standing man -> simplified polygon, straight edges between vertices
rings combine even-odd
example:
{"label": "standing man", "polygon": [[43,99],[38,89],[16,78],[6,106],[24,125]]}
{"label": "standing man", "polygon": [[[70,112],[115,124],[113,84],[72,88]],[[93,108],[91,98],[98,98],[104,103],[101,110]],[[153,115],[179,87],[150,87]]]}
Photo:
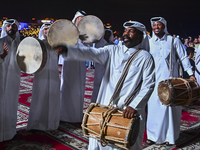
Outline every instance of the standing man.
{"label": "standing man", "polygon": [[[78,123],[82,122],[83,112],[83,106],[85,89],[86,71],[86,63],[87,62],[83,61],[65,60],[63,65],[61,77],[61,98],[60,96],[61,104],[61,110],[60,119],[61,121]],[[80,11],[77,11],[72,21],[77,27],[78,23],[78,22],[87,14],[83,11],[79,10]],[[80,39],[79,40],[77,44],[78,45],[84,46],[84,45]]]}
{"label": "standing man", "polygon": [[[135,21],[130,22],[125,22],[123,26],[125,29],[123,35],[123,39],[124,45],[119,46],[115,45],[110,45],[100,48],[84,47],[80,46],[72,48],[68,48],[67,57],[68,60],[90,60],[105,66],[105,73],[102,81],[97,99],[97,103],[108,105],[117,83],[120,78],[127,61],[132,55],[135,52],[139,49],[141,49],[140,53],[136,57],[133,61],[126,77],[118,95],[112,101],[111,105],[123,109],[123,118],[131,118],[135,115],[140,116],[140,129],[138,137],[135,144],[131,148],[131,150],[142,150],[142,144],[145,127],[146,116],[145,111],[145,107],[150,96],[154,88],[155,79],[154,70],[154,62],[152,56],[148,53],[149,49],[149,45],[148,38],[146,34],[146,29],[144,25],[140,23]],[[112,145],[107,145],[106,147],[102,147],[101,143],[95,139],[91,138],[90,137],[88,150],[106,150],[121,149]],[[129,103],[125,103],[126,98],[130,96],[136,89],[140,84],[141,86],[136,94],[133,99],[130,99]]]}
{"label": "standing man", "polygon": [[44,24],[43,24],[39,32],[39,38],[45,45],[47,52],[47,61],[43,69],[40,71],[34,74],[33,86],[32,97],[28,122],[27,130],[33,129],[40,130],[54,130],[58,128],[60,120],[60,82],[58,68],[58,55],[55,51],[55,50],[51,48],[47,41],[47,34],[51,24],[47,23],[46,23]]}
{"label": "standing man", "polygon": [[[160,144],[166,143],[167,145],[171,144],[175,144],[175,142],[178,138],[180,129],[181,114],[182,106],[174,106],[174,107],[162,105],[162,104],[158,96],[158,85],[160,81],[168,79],[170,74],[169,65],[169,57],[171,49],[172,40],[172,36],[168,35],[167,28],[167,23],[165,19],[161,17],[155,17],[151,19],[151,24],[153,32],[152,38],[150,40],[150,52],[154,58],[156,71],[156,82],[154,90],[148,102],[148,106],[147,129],[147,138],[146,144],[150,145],[155,143]],[[172,77],[178,77],[178,64],[177,60],[178,58],[181,62],[185,71],[189,74],[190,78],[195,80],[188,57],[187,58],[186,52],[183,48],[181,41],[177,38],[175,38],[173,43],[172,64]]]}
{"label": "standing man", "polygon": [[18,107],[18,102],[20,86],[20,78],[21,76],[20,69],[17,63],[16,56],[17,48],[20,42],[20,36],[18,32],[18,28],[19,24],[15,19],[8,19],[3,22],[1,37],[0,42],[0,142],[12,139],[16,134],[17,113]]}

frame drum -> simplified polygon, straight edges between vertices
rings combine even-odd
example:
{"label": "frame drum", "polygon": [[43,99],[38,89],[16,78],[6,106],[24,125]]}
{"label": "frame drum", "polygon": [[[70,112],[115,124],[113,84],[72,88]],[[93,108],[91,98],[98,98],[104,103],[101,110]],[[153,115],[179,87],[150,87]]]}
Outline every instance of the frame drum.
{"label": "frame drum", "polygon": [[104,33],[104,26],[102,22],[98,17],[91,15],[86,15],[88,16],[84,16],[79,22],[77,26],[78,29],[80,33],[80,39],[85,43],[94,43],[99,41],[102,37]]}
{"label": "frame drum", "polygon": [[49,29],[47,36],[47,38],[48,42],[51,47],[61,46],[64,45],[64,46],[67,45],[73,46],[77,44],[79,37],[79,33],[77,27],[70,21],[66,19],[61,19],[54,22]]}
{"label": "frame drum", "polygon": [[26,73],[30,74],[35,73],[43,69],[46,63],[47,59],[47,52],[44,44],[41,40],[31,37],[27,37],[21,41],[17,49],[17,54],[16,56],[18,65],[21,70]]}

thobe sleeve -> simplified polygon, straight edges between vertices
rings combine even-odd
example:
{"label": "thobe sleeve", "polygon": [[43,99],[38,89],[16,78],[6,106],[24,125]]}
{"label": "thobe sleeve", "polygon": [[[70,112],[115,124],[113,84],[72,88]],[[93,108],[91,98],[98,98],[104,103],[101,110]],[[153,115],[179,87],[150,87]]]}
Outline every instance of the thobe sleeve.
{"label": "thobe sleeve", "polygon": [[106,63],[109,56],[109,47],[106,46],[102,48],[95,48],[93,47],[79,46],[78,45],[74,47],[68,47],[68,49],[67,53],[64,53],[63,56],[65,59],[70,60],[87,61],[89,60],[103,65]]}
{"label": "thobe sleeve", "polygon": [[148,57],[150,58],[146,59],[143,70],[142,79],[142,84],[138,94],[136,96],[133,100],[129,105],[130,106],[136,110],[140,110],[144,108],[145,105],[146,107],[147,102],[149,99],[153,91],[155,84],[155,70],[154,72],[155,66],[154,61],[152,57]]}
{"label": "thobe sleeve", "polygon": [[190,65],[189,57],[188,59],[186,52],[183,47],[181,41],[178,39],[176,39],[176,42],[174,44],[175,47],[174,47],[176,50],[176,52],[181,62],[184,69],[184,71],[186,71],[190,76],[193,75],[191,63]]}

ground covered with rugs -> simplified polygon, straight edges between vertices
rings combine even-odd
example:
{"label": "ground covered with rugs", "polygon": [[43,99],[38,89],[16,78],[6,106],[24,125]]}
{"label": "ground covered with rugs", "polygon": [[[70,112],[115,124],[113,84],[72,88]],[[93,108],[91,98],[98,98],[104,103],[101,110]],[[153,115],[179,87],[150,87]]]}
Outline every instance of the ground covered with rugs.
{"label": "ground covered with rugs", "polygon": [[[21,72],[21,81],[19,101],[18,108],[18,114],[17,129],[18,133],[13,140],[8,141],[0,142],[0,150],[74,150],[86,150],[88,146],[88,138],[83,136],[82,131],[80,124],[75,124],[63,122],[60,122],[60,126],[57,130],[49,131],[26,131],[26,129],[31,101],[31,97],[33,80],[33,75],[26,74]],[[200,103],[190,106],[184,107],[182,112],[181,129],[180,136],[178,140],[176,141],[176,145],[170,147],[155,145],[147,146],[143,141],[143,150],[157,150],[155,149],[163,150],[192,150],[190,149],[200,150]],[[84,111],[86,110],[90,103],[93,88],[94,74],[95,69],[90,69],[92,70],[87,70],[86,81],[85,93],[84,106]],[[146,132],[144,135],[144,142],[146,139]],[[59,67],[59,72],[61,72],[61,67]]]}

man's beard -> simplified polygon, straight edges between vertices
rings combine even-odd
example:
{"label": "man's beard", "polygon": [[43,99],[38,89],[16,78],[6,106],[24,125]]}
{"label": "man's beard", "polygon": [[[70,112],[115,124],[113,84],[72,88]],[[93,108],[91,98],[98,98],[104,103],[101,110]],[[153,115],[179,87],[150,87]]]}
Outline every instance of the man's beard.
{"label": "man's beard", "polygon": [[7,31],[6,30],[7,35],[11,36],[15,35],[17,31],[16,31],[12,29],[11,29]]}

